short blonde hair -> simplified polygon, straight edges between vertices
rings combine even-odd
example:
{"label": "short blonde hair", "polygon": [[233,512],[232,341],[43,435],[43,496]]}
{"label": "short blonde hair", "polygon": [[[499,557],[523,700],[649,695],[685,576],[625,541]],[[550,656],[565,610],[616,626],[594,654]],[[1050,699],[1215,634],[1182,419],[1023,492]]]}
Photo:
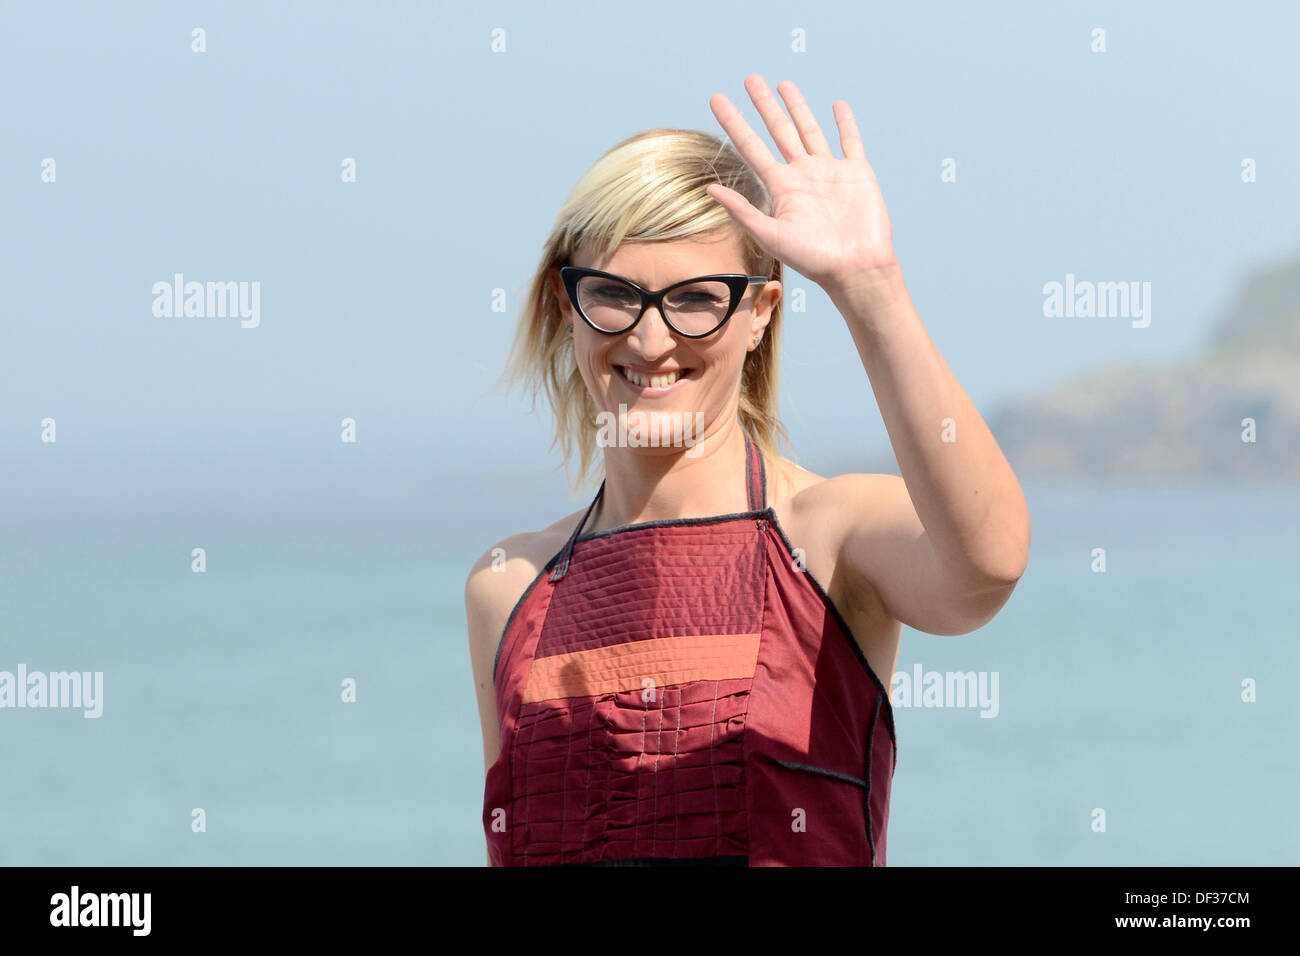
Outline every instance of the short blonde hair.
{"label": "short blonde hair", "polygon": [[[573,344],[548,274],[553,268],[566,264],[579,248],[591,242],[604,257],[625,241],[675,240],[732,228],[739,235],[749,274],[782,280],[782,263],[766,254],[703,187],[716,182],[735,190],[761,211],[771,214],[771,201],[765,186],[732,145],[702,131],[659,128],[638,133],[611,148],[580,178],[557,215],[520,315],[507,366],[506,379],[528,385],[535,410],[538,393],[545,392],[554,415],[555,443],[561,446],[564,466],[574,488],[591,479],[596,457],[597,409],[573,358]],[[777,457],[776,437],[788,443],[788,436],[778,416],[778,363],[783,297],[776,302],[760,343],[745,359],[740,383],[739,414],[742,428],[768,457]],[[579,460],[576,475],[569,468],[575,452]]]}

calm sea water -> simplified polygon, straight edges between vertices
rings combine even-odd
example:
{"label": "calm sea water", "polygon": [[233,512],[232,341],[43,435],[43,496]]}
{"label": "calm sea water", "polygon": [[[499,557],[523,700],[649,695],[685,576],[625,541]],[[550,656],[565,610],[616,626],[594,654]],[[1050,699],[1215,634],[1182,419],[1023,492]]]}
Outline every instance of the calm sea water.
{"label": "calm sea water", "polygon": [[[103,671],[103,716],[87,720],[76,710],[0,710],[0,864],[483,864],[481,745],[464,631],[462,591],[467,566],[495,539],[562,514],[525,517],[532,504],[518,495],[503,510],[479,489],[446,490],[477,498],[445,513],[377,524],[287,521],[212,523],[201,541],[177,518],[62,529],[27,524],[0,538],[0,669]],[[899,760],[894,780],[888,847],[890,864],[1297,864],[1300,850],[1294,810],[1300,789],[1300,641],[1294,583],[1300,528],[1300,492],[1293,488],[1092,487],[1055,483],[1026,485],[1035,524],[1030,568],[1006,608],[985,629],[945,638],[905,630],[898,668],[998,672],[999,713],[987,720],[974,708],[897,708]],[[190,573],[190,547],[207,547],[207,573]],[[1092,573],[1092,549],[1106,548],[1107,571]],[[356,679],[357,703],[340,702],[345,678]],[[206,814],[206,833],[190,829],[195,807]],[[1246,678],[1258,685],[1255,703],[1240,699]],[[1097,808],[1105,811],[1105,832],[1092,830]]]}

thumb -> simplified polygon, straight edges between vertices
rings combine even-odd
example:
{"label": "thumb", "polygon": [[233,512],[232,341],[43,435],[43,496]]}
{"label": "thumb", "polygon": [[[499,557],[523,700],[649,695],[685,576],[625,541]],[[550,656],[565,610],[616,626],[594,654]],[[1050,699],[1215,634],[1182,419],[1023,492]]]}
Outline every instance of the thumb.
{"label": "thumb", "polygon": [[736,222],[749,232],[763,249],[771,255],[771,243],[775,240],[774,220],[757,209],[743,196],[730,188],[717,184],[710,184],[705,187],[707,193],[724,207]]}

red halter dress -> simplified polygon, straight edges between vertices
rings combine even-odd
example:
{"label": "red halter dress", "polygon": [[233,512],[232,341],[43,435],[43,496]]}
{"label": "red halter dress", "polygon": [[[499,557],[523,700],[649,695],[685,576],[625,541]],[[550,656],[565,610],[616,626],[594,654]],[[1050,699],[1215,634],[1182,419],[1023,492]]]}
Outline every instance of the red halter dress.
{"label": "red halter dress", "polygon": [[486,776],[483,820],[492,865],[884,865],[889,797],[896,756],[894,721],[888,694],[826,593],[807,571],[768,505],[762,455],[746,435],[748,511],[720,516],[642,522],[582,536],[581,530],[604,490],[604,484],[569,539],[522,595],[505,628],[494,667],[501,751]]}

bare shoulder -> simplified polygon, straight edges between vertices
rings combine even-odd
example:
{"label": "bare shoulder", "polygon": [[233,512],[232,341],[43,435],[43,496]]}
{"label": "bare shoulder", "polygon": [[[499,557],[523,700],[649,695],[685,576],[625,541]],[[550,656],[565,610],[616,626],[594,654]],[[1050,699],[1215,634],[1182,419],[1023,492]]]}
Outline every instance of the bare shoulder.
{"label": "bare shoulder", "polygon": [[465,600],[470,657],[482,730],[485,771],[498,756],[499,740],[493,674],[498,646],[510,616],[519,600],[549,561],[564,545],[584,512],[575,512],[538,531],[520,533],[504,539],[487,549],[470,570],[465,584]]}
{"label": "bare shoulder", "polygon": [[884,523],[906,520],[909,513],[914,513],[905,483],[901,477],[889,474],[849,473],[827,477],[812,472],[785,458],[767,462],[769,470],[776,470],[776,481],[769,474],[768,493],[779,518],[793,531],[797,528],[804,532],[827,538],[826,545],[837,545],[852,524],[861,527],[862,519],[871,516]]}
{"label": "bare shoulder", "polygon": [[564,545],[584,511],[578,511],[564,517],[543,529],[515,534],[494,544],[481,555],[470,570],[465,587],[465,600],[472,636],[476,630],[485,630],[488,636],[500,637],[510,615],[519,599],[549,561]]}
{"label": "bare shoulder", "polygon": [[783,459],[777,464],[783,480],[768,483],[772,506],[793,547],[801,550],[814,577],[826,583],[832,595],[842,594],[842,602],[852,600],[870,607],[880,602],[872,594],[880,598],[901,565],[910,561],[915,543],[925,532],[914,508],[904,480],[896,475],[872,473],[847,473],[828,478],[813,473]]}

